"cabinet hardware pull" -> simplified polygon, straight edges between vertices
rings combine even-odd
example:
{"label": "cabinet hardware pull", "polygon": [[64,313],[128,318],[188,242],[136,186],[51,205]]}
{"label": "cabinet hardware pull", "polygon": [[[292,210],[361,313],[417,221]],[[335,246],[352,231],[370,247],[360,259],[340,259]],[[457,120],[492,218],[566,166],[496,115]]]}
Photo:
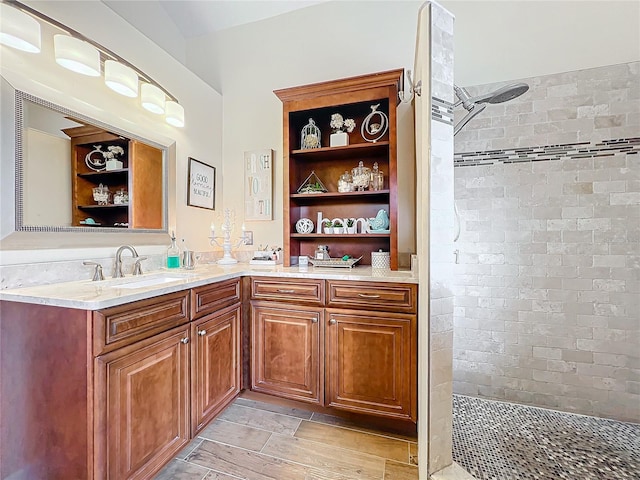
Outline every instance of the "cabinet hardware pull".
{"label": "cabinet hardware pull", "polygon": [[332,318],[333,319],[330,319],[329,323],[330,325],[334,325],[338,322],[336,320]]}
{"label": "cabinet hardware pull", "polygon": [[277,292],[282,293],[295,293],[295,290],[291,289],[278,289]]}
{"label": "cabinet hardware pull", "polygon": [[198,335],[201,336],[205,336],[207,332],[205,331],[207,330],[200,330],[199,332],[198,330]]}
{"label": "cabinet hardware pull", "polygon": [[380,295],[374,294],[366,294],[360,293],[357,295],[361,298],[373,299],[380,298]]}
{"label": "cabinet hardware pull", "polygon": [[318,323],[318,319],[316,318],[312,318],[311,321],[311,323]]}
{"label": "cabinet hardware pull", "polygon": [[184,338],[179,341],[184,344],[188,344],[189,342],[189,338]]}

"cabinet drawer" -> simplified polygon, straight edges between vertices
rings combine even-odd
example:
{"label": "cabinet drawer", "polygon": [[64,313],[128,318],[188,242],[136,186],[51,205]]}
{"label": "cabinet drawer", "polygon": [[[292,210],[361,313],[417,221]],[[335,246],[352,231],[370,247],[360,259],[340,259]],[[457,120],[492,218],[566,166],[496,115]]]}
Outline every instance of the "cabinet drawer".
{"label": "cabinet drawer", "polygon": [[94,328],[94,355],[114,350],[139,340],[147,338],[188,322],[188,305],[189,291],[184,291],[152,298],[94,312],[93,316]]}
{"label": "cabinet drawer", "polygon": [[328,297],[327,306],[342,308],[352,308],[410,313],[415,313],[417,308],[417,285],[413,284],[380,283],[362,282],[350,282],[328,281]]}
{"label": "cabinet drawer", "polygon": [[255,300],[290,301],[298,303],[315,304],[322,304],[324,300],[324,281],[311,279],[298,279],[252,278],[251,283],[251,298]]}
{"label": "cabinet drawer", "polygon": [[195,288],[191,290],[191,320],[196,319],[225,307],[241,301],[241,294],[240,279],[233,279]]}

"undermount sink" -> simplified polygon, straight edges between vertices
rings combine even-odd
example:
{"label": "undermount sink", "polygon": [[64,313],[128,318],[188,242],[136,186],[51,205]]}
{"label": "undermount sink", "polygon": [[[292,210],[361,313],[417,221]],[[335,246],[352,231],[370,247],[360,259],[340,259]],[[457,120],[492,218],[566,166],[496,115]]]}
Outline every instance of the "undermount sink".
{"label": "undermount sink", "polygon": [[192,274],[170,273],[161,273],[159,274],[154,274],[138,278],[119,279],[110,281],[108,279],[103,285],[107,287],[123,289],[133,289],[149,287],[184,280],[194,276]]}

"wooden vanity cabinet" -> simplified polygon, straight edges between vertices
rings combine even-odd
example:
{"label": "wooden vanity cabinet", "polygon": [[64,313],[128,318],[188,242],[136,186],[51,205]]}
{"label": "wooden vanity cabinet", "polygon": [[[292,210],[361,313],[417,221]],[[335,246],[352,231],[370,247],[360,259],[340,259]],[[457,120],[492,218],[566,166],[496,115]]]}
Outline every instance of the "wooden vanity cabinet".
{"label": "wooden vanity cabinet", "polygon": [[370,414],[406,420],[416,420],[416,405],[417,371],[415,342],[417,333],[415,316],[411,315],[332,309],[326,309],[327,321],[325,339],[325,406],[363,414]]}
{"label": "wooden vanity cabinet", "polygon": [[[252,333],[252,390],[350,412],[417,422],[417,285],[379,282],[317,281],[327,283],[318,289],[327,294],[316,299],[316,306],[293,304],[295,295],[304,290],[302,286],[308,279],[293,280],[254,278],[252,282],[251,303]],[[269,285],[281,297],[278,302],[265,301],[263,284]],[[288,300],[293,303],[281,303]]]}
{"label": "wooden vanity cabinet", "polygon": [[189,395],[189,325],[180,327],[100,356],[95,359],[96,399],[96,445],[95,479],[145,479],[157,471],[175,455],[190,440]]}
{"label": "wooden vanity cabinet", "polygon": [[191,336],[193,340],[191,347],[191,391],[192,409],[191,413],[192,437],[201,430],[239,394],[241,382],[240,340],[241,320],[241,305],[235,305],[217,313],[207,315],[193,322],[191,326]]}
{"label": "wooden vanity cabinet", "polygon": [[239,394],[241,387],[242,366],[241,355],[241,331],[242,305],[241,280],[237,278],[191,289],[191,317],[191,435],[194,436],[201,430]]}
{"label": "wooden vanity cabinet", "polygon": [[417,284],[339,281],[329,280],[327,284],[327,299],[325,341],[325,400],[326,406],[363,414],[372,414],[397,419],[417,421]]}
{"label": "wooden vanity cabinet", "polygon": [[94,478],[123,479],[137,479],[148,478],[190,440],[189,393],[190,337],[189,316],[189,290],[151,298],[93,312],[94,378],[94,415],[95,449]]}
{"label": "wooden vanity cabinet", "polygon": [[252,277],[251,282],[251,335],[252,341],[251,390],[315,404],[323,405],[324,382],[322,378],[323,364],[321,360],[323,352],[323,321],[324,281],[317,279],[294,279],[263,277]]}
{"label": "wooden vanity cabinet", "polygon": [[296,306],[271,302],[252,302],[252,363],[251,388],[255,391],[321,405],[323,404],[324,382],[322,378],[323,366],[322,358],[323,346],[322,336],[323,326],[323,311],[322,307]]}

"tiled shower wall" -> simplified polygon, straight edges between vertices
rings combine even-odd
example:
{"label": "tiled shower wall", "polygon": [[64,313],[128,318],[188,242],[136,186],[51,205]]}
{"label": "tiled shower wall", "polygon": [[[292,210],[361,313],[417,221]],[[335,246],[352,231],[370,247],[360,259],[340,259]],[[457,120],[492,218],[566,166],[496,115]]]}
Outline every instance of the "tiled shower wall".
{"label": "tiled shower wall", "polygon": [[[522,96],[505,104],[491,105],[455,137],[455,198],[461,221],[461,235],[454,247],[460,254],[455,270],[454,359],[454,392],[517,402],[586,414],[640,422],[640,62],[523,79],[532,88]],[[503,83],[468,89],[472,95],[495,90]]]}

